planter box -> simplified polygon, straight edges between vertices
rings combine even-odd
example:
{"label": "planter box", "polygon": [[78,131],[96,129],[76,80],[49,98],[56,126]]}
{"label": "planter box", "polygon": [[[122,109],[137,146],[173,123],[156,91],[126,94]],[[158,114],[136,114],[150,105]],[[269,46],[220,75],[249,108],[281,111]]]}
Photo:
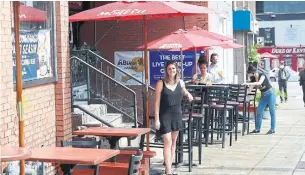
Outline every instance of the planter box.
{"label": "planter box", "polygon": [[[250,104],[250,112],[255,112],[253,111],[257,110],[257,105],[254,109],[254,105],[252,104]],[[243,112],[243,105],[239,105],[239,112]],[[248,108],[248,106],[246,109],[247,112]]]}
{"label": "planter box", "polygon": [[[250,104],[250,117],[249,115],[250,120],[254,120],[255,114],[254,116],[254,111],[258,110],[257,109],[257,105],[254,109],[254,105],[252,104]],[[239,105],[239,114],[242,115],[243,113],[242,114],[243,110],[243,105]],[[248,109],[249,108],[246,108],[246,114]]]}

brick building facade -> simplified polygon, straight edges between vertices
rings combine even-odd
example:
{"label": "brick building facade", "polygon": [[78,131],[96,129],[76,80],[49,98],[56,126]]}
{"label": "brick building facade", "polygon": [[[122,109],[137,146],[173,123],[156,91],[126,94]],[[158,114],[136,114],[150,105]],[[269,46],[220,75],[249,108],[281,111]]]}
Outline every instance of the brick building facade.
{"label": "brick building facade", "polygon": [[[25,134],[25,146],[31,148],[45,146],[53,146],[58,145],[59,141],[63,139],[67,140],[71,138],[71,110],[70,87],[69,49],[68,16],[68,2],[55,2],[55,12],[54,16],[56,24],[56,45],[50,47],[56,47],[57,52],[53,59],[57,59],[57,70],[58,80],[50,83],[24,88],[23,93],[24,106]],[[12,38],[12,34],[11,30],[13,13],[12,2],[6,1],[1,1],[0,4],[0,113],[0,145],[9,145],[18,146],[18,117],[16,111],[16,92],[14,89],[13,77]]]}
{"label": "brick building facade", "polygon": [[[55,82],[24,88],[23,93],[25,104],[24,110],[25,128],[25,146],[31,148],[45,146],[59,146],[60,140],[67,140],[71,139],[72,127],[71,119],[70,68],[69,56],[70,51],[69,42],[69,11],[68,2],[60,1],[62,2],[55,2],[55,12],[54,16],[56,25],[55,37],[56,39],[52,47],[56,48],[56,52],[54,58],[56,62],[57,78]],[[16,111],[16,92],[14,89],[13,75],[12,40],[12,31],[11,31],[13,11],[12,2],[5,2],[1,1],[0,4],[0,145],[18,145],[18,119]],[[100,51],[102,56],[113,62],[115,51],[130,51],[143,44],[143,21],[121,21],[97,44],[96,48]],[[148,21],[148,41],[154,40],[179,29],[187,29],[196,26],[208,30],[208,14],[201,15],[161,19],[153,19]],[[85,22],[80,29],[80,46],[85,42],[92,47],[94,44],[93,32],[94,26],[94,22]],[[101,21],[96,23],[96,39],[100,40],[109,29],[117,21]],[[208,2],[204,1],[188,2],[187,3],[208,7]],[[107,2],[92,2],[93,7],[105,4]],[[138,104],[142,103],[139,99]]]}

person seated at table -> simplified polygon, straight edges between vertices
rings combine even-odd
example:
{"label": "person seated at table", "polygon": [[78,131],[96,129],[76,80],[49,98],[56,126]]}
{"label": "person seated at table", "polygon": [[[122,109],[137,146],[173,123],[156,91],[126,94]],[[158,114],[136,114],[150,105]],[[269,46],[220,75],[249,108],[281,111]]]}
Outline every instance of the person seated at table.
{"label": "person seated at table", "polygon": [[186,89],[185,84],[180,78],[178,71],[178,67],[176,61],[167,61],[165,69],[165,76],[163,80],[159,80],[156,85],[155,94],[155,127],[158,132],[163,135],[164,143],[163,154],[166,168],[165,171],[166,174],[173,174],[172,169],[172,162],[175,157],[176,145],[177,137],[179,132],[182,128],[182,120],[183,118],[182,113],[181,104],[184,95],[190,101],[194,100],[192,96]]}
{"label": "person seated at table", "polygon": [[258,72],[256,68],[252,65],[249,65],[247,72],[248,76],[250,77],[251,83],[244,83],[244,85],[250,86],[249,91],[250,91],[253,86],[257,86],[260,89],[261,93],[261,97],[259,102],[257,111],[258,113],[257,118],[257,122],[255,128],[251,133],[260,133],[261,126],[262,124],[262,117],[264,110],[268,104],[271,118],[271,125],[270,130],[265,134],[274,134],[275,132],[276,118],[276,113],[275,108],[276,97],[270,81],[267,76],[263,73]]}
{"label": "person seated at table", "polygon": [[208,72],[213,76],[213,83],[215,83],[220,84],[224,82],[224,77],[222,68],[218,65],[218,54],[214,53],[212,55],[211,53],[210,61],[211,63],[208,68]]}
{"label": "person seated at table", "polygon": [[204,61],[206,60],[201,60],[199,61],[198,62],[198,66],[200,70],[200,73],[196,73],[192,78],[192,83],[195,84],[206,84],[210,82],[212,82],[213,78],[211,74],[207,72],[208,68],[208,62]]}

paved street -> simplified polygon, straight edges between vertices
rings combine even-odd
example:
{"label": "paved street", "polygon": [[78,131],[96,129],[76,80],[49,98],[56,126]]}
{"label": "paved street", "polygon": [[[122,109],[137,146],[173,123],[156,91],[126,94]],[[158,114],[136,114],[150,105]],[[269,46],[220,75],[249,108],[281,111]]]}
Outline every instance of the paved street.
{"label": "paved street", "polygon": [[[305,108],[303,104],[301,95],[302,95],[301,89],[297,82],[293,83],[289,83],[289,101],[280,105],[277,111],[277,125],[276,134],[272,135],[265,135],[269,128],[270,124],[270,120],[263,120],[263,126],[260,134],[254,135],[245,135],[243,138],[240,134],[237,142],[233,141],[233,144],[230,148],[228,140],[226,148],[222,149],[220,144],[214,145],[209,145],[209,147],[203,147],[203,164],[193,168],[193,172],[189,173],[187,167],[180,168],[176,169],[179,175],[188,175],[193,174],[208,175],[241,175],[245,174],[250,175],[305,175]],[[157,152],[157,157],[152,160],[152,167],[155,169],[163,169],[162,150],[160,149],[155,149]],[[194,147],[194,162],[198,164],[197,147]],[[254,122],[251,122],[250,130],[254,129]],[[184,158],[187,158],[187,154],[185,154]]]}

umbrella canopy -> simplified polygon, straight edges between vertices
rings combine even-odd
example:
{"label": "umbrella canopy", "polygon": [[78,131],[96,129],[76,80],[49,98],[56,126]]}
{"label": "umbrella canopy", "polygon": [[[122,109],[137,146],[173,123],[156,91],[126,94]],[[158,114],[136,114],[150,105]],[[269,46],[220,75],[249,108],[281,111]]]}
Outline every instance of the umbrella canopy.
{"label": "umbrella canopy", "polygon": [[152,1],[128,2],[119,1],[121,2],[118,2],[111,3],[92,9],[81,12],[74,15],[70,16],[70,22],[83,21],[111,20],[117,20],[115,19],[126,20],[138,20],[143,19],[144,16],[147,16],[147,19],[160,18],[165,18],[181,16],[185,16],[197,14],[218,13],[216,10],[213,10],[206,7],[197,6],[180,2],[176,2],[172,1],[168,2]]}
{"label": "umbrella canopy", "polygon": [[279,58],[275,55],[273,55],[267,52],[260,54],[260,58]]}
{"label": "umbrella canopy", "polygon": [[32,7],[31,6],[21,5],[20,6],[20,15],[19,13],[20,21],[23,22],[41,22],[46,21],[46,12]]}
{"label": "umbrella canopy", "polygon": [[[199,48],[213,46],[217,46],[221,44],[223,44],[223,42],[199,35],[197,35],[181,29],[178,30],[170,34],[156,40],[149,43],[148,44],[148,49],[160,49],[173,50],[178,49],[187,50],[193,48]],[[139,47],[142,48],[143,46]]]}
{"label": "umbrella canopy", "polygon": [[231,49],[234,48],[232,49],[238,48],[242,48],[246,46],[239,44],[231,42],[224,42],[224,44],[218,45],[221,47],[227,49]]}
{"label": "umbrella canopy", "polygon": [[194,26],[193,28],[186,30],[189,31],[191,33],[192,33],[203,36],[213,39],[217,40],[228,41],[236,40],[237,39],[233,38],[227,36],[212,32],[204,30],[198,27]]}

